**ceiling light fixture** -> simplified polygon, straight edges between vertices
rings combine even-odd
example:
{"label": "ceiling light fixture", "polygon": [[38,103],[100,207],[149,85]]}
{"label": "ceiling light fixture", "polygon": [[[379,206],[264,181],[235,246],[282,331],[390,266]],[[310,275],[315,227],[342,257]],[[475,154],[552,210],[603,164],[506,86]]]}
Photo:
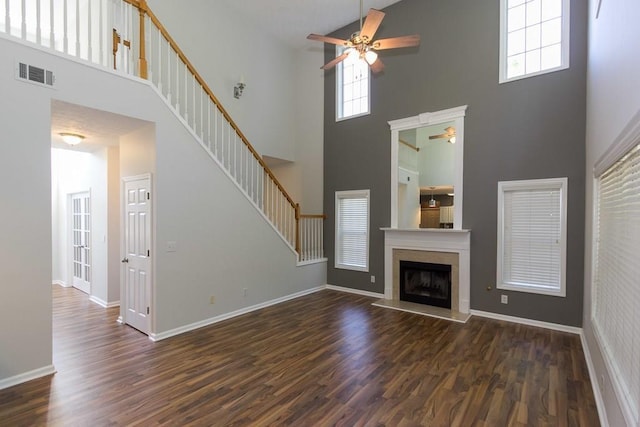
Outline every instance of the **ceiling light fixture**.
{"label": "ceiling light fixture", "polygon": [[364,54],[364,58],[366,62],[370,65],[371,65],[377,61],[378,55],[375,51],[371,50],[367,50]]}
{"label": "ceiling light fixture", "polygon": [[60,133],[59,135],[62,137],[63,141],[69,145],[73,146],[77,145],[82,142],[85,138],[84,136],[78,134],[70,133]]}
{"label": "ceiling light fixture", "polygon": [[456,138],[457,137],[453,136],[448,140],[449,143],[454,144],[455,144],[456,140]]}

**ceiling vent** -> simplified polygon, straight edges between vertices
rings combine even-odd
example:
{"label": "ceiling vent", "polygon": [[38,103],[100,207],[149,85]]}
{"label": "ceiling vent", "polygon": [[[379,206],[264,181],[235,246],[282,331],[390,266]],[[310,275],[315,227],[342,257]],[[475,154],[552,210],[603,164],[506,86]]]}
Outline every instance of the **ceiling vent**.
{"label": "ceiling vent", "polygon": [[21,80],[50,87],[54,87],[55,83],[55,77],[52,71],[24,63],[20,62],[17,67],[17,78]]}

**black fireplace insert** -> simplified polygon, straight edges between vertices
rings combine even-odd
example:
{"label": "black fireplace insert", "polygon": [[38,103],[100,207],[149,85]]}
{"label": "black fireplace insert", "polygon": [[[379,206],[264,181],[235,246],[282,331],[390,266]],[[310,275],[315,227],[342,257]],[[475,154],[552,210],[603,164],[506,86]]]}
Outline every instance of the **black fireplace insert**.
{"label": "black fireplace insert", "polygon": [[400,300],[446,308],[451,310],[451,265],[426,263],[409,261],[400,261]]}

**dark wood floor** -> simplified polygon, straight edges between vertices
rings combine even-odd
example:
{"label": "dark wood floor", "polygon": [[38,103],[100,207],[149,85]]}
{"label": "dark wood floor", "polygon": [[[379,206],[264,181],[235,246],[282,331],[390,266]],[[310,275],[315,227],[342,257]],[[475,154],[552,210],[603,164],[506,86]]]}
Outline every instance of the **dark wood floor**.
{"label": "dark wood floor", "polygon": [[474,317],[465,325],[372,306],[370,298],[326,290],[154,344],[132,328],[115,323],[119,309],[104,309],[92,303],[79,291],[55,286],[54,291],[54,361],[58,374],[0,391],[0,425],[62,425],[66,426],[149,425],[265,426],[270,425],[321,426],[335,425],[438,426],[598,426],[598,417],[579,337],[575,335]]}

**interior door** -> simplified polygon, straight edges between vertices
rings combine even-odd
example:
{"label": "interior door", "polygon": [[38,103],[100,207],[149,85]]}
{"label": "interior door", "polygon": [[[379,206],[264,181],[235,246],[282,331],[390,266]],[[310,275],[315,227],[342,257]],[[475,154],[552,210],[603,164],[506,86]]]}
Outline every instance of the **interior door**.
{"label": "interior door", "polygon": [[90,208],[91,204],[90,194],[87,191],[83,193],[76,193],[71,196],[71,229],[73,277],[72,278],[72,286],[90,295],[91,281],[91,212]]}
{"label": "interior door", "polygon": [[125,268],[124,282],[125,286],[125,323],[147,334],[150,332],[151,254],[151,199],[150,176],[141,177],[125,178],[124,187],[124,202],[125,210],[124,227],[125,255],[122,261]]}

